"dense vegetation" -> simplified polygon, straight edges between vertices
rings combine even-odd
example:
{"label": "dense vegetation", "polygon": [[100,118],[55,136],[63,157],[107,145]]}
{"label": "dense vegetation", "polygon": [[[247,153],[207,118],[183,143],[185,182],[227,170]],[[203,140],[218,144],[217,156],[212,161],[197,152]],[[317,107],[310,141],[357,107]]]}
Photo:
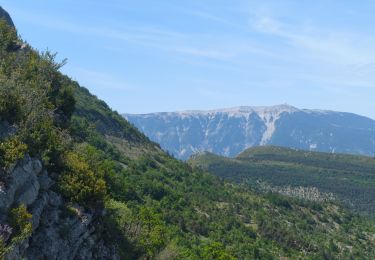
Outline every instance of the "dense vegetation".
{"label": "dense vegetation", "polygon": [[[208,153],[195,156],[189,161],[193,165],[198,165],[210,172],[216,175],[235,182],[246,183],[254,187],[263,188],[268,186],[277,188],[284,191],[283,187],[288,187],[290,191],[299,187],[314,187],[324,194],[331,194],[337,199],[345,205],[359,212],[375,216],[375,159],[370,157],[339,154],[333,154],[313,152],[277,147],[268,146],[251,148],[243,152],[233,159],[223,157]],[[263,185],[259,186],[260,181]]]}
{"label": "dense vegetation", "polygon": [[[69,211],[71,203],[77,203],[93,211],[106,213],[97,215],[97,225],[108,242],[116,245],[121,256],[126,259],[143,258],[176,259],[268,259],[285,257],[296,258],[327,259],[364,258],[371,259],[375,257],[375,227],[374,222],[353,214],[330,202],[318,203],[288,198],[273,193],[260,194],[245,187],[228,183],[213,175],[203,172],[173,158],[161,150],[105,104],[76,83],[58,71],[62,64],[54,61],[55,56],[49,53],[40,54],[23,43],[17,36],[15,30],[0,22],[0,123],[7,134],[1,134],[0,147],[1,181],[6,184],[10,167],[26,153],[43,160],[44,167],[57,174],[50,175],[57,181],[54,190],[64,195],[66,206],[60,210]],[[9,239],[1,233],[0,248],[4,251],[31,234],[30,214],[24,205],[15,205],[7,214],[8,227],[16,230]]]}

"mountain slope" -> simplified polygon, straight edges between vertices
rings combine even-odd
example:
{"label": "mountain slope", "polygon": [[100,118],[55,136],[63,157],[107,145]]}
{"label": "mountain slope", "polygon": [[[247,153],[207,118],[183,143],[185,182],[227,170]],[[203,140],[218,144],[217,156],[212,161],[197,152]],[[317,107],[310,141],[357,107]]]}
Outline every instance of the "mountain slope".
{"label": "mountain slope", "polygon": [[54,55],[50,53],[41,54],[29,47],[25,48],[13,29],[0,21],[0,257],[7,259],[260,259],[284,258],[366,258],[371,259],[375,257],[374,233],[375,226],[373,221],[353,214],[333,203],[313,203],[295,200],[273,194],[263,195],[244,187],[228,183],[215,176],[192,168],[188,165],[171,157],[150,141],[104,103],[73,81],[59,72],[61,65],[54,60]]}
{"label": "mountain slope", "polygon": [[192,111],[148,114],[140,115],[125,114],[124,117],[132,123],[154,141],[160,143],[162,147],[181,159],[186,159],[191,155],[200,151],[207,151],[226,156],[234,156],[247,148],[260,145],[275,145],[315,151],[371,155],[375,155],[375,121],[355,114],[327,111],[299,109],[286,105],[270,107],[244,107],[207,111]]}
{"label": "mountain slope", "polygon": [[0,21],[1,19],[6,21],[8,25],[14,28],[14,24],[9,14],[0,6]]}
{"label": "mountain slope", "polygon": [[315,199],[319,200],[331,199],[336,198],[347,206],[360,212],[375,215],[375,160],[371,157],[336,154],[321,153],[290,149],[285,148],[264,146],[262,147],[251,148],[241,153],[236,158],[228,158],[208,153],[197,154],[190,159],[189,163],[194,166],[198,166],[216,175],[235,182],[245,183],[260,188],[267,188],[267,190],[279,191],[283,194],[294,194],[298,196],[318,195]]}

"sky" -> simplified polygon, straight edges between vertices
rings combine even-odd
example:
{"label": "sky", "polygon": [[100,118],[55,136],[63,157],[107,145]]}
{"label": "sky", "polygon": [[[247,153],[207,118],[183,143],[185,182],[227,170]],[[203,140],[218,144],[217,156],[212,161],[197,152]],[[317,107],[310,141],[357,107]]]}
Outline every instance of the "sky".
{"label": "sky", "polygon": [[375,119],[375,0],[354,1],[350,0],[191,0],[78,0],[0,0],[0,5],[10,13],[21,37],[40,51],[50,50],[58,53],[57,60],[69,59],[62,71],[108,103],[110,107],[122,113],[142,113],[199,109],[210,109],[240,106],[257,106],[287,104],[300,108],[325,109],[358,113]]}

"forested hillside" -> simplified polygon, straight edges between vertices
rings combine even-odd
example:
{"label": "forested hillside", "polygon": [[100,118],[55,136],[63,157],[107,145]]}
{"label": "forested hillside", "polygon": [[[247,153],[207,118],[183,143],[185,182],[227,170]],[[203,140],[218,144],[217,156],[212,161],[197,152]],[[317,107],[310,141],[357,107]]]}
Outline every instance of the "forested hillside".
{"label": "forested hillside", "polygon": [[208,153],[199,154],[192,157],[189,163],[193,165],[198,166],[216,175],[238,183],[245,183],[256,189],[277,191],[287,195],[302,197],[310,197],[310,199],[319,200],[333,199],[338,201],[355,211],[375,216],[375,159],[371,157],[340,154],[333,154],[313,152],[277,147],[267,146],[261,147],[251,148],[241,153],[235,158],[227,158]]}
{"label": "forested hillside", "polygon": [[262,194],[243,186],[230,183],[173,158],[163,151],[100,100],[59,71],[63,63],[55,61],[55,55],[48,52],[40,53],[29,46],[18,37],[16,31],[5,22],[0,21],[0,179],[1,183],[0,204],[0,256],[9,259],[236,259],[308,258],[313,259],[375,259],[375,226],[373,221],[354,214],[329,201],[323,202],[307,201],[280,196],[275,193]]}

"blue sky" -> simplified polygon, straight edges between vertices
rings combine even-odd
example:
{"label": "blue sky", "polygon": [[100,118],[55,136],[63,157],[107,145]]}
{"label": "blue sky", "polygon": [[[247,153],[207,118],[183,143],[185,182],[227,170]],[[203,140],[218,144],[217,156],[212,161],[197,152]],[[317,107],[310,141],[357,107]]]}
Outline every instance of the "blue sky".
{"label": "blue sky", "polygon": [[375,0],[354,1],[350,0],[257,0],[131,0],[109,0],[105,1],[87,0],[32,0],[5,0],[0,3],[11,15],[21,36],[37,49],[57,51],[59,59],[68,58],[68,63],[62,70],[120,112],[139,113],[193,109],[210,109],[243,105],[272,105],[286,103],[302,108],[328,109],[353,112],[375,118]]}

